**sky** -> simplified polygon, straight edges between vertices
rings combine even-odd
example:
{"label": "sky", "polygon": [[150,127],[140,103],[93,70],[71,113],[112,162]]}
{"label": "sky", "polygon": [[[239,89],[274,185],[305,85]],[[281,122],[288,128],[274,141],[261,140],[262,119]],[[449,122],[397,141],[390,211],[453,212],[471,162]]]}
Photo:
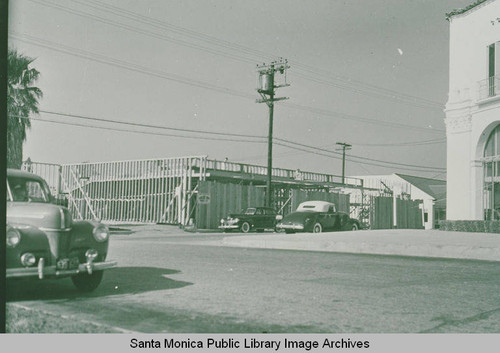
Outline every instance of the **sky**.
{"label": "sky", "polygon": [[[342,171],[341,153],[336,142],[344,142],[353,146],[347,153],[346,175],[362,175],[399,173],[444,179],[446,163],[444,112],[448,90],[449,23],[445,19],[446,12],[469,5],[473,0],[275,0],[271,1],[221,0],[16,0],[9,3],[9,46],[34,59],[32,66],[42,73],[37,85],[45,93],[40,102],[41,113],[33,118],[24,148],[24,159],[58,164],[209,155],[208,158],[262,165],[267,164],[268,106],[257,103],[258,74],[256,65],[284,58],[289,63],[285,82],[290,86],[277,89],[276,96],[289,98],[274,104],[273,166],[340,175]],[[284,85],[286,76],[277,74],[276,82]]]}

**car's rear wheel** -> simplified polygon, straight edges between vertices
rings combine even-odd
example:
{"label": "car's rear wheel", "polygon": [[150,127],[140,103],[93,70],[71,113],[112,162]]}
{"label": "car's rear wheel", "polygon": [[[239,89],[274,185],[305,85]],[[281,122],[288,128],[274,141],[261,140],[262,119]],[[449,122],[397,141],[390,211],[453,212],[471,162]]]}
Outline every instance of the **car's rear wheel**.
{"label": "car's rear wheel", "polygon": [[81,273],[77,275],[72,276],[72,282],[80,291],[85,292],[90,292],[94,290],[98,287],[102,280],[103,276],[103,271],[96,271],[91,274],[85,273]]}
{"label": "car's rear wheel", "polygon": [[315,223],[312,230],[313,230],[313,233],[321,233],[323,231],[322,226],[319,222],[317,223]]}
{"label": "car's rear wheel", "polygon": [[355,223],[353,223],[351,227],[352,232],[353,231],[357,231],[359,228],[357,224]]}
{"label": "car's rear wheel", "polygon": [[249,232],[251,227],[249,223],[247,222],[243,222],[240,227],[241,232],[246,233],[248,233]]}

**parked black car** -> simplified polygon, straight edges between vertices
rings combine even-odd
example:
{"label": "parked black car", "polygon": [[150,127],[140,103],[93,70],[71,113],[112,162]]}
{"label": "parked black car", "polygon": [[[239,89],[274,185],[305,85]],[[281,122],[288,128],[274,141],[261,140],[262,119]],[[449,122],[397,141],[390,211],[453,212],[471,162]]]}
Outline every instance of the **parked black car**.
{"label": "parked black car", "polygon": [[265,229],[275,228],[276,224],[283,216],[277,214],[272,208],[264,207],[250,207],[237,214],[230,214],[226,219],[221,219],[219,228],[224,230],[226,232],[232,230],[238,230],[244,233],[247,233],[252,230],[262,231]]}
{"label": "parked black car", "polygon": [[307,201],[300,204],[296,211],[284,217],[276,226],[277,231],[283,230],[287,233],[304,232],[308,232],[319,233],[325,231],[339,231],[356,230],[360,229],[360,224],[358,220],[350,218],[347,213],[337,212],[335,204],[323,201]]}

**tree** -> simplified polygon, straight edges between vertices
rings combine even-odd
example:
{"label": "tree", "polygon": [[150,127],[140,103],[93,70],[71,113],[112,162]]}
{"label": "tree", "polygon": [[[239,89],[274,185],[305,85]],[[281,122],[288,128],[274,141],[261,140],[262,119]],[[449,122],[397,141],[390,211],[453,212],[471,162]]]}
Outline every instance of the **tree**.
{"label": "tree", "polygon": [[39,71],[29,66],[35,60],[18,53],[16,49],[9,49],[7,60],[7,166],[9,168],[21,169],[23,155],[22,154],[23,144],[26,139],[27,131],[31,126],[29,119],[30,115],[39,113],[38,105],[40,99],[43,95],[41,90],[34,86],[40,75]]}

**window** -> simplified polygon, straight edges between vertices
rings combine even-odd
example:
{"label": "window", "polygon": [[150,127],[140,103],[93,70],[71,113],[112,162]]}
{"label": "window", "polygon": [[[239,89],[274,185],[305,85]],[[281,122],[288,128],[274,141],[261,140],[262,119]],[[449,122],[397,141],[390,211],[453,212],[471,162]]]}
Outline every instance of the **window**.
{"label": "window", "polygon": [[485,219],[500,219],[500,125],[498,125],[491,133],[487,141],[484,151],[484,155],[485,159],[484,164],[484,180],[483,184],[484,206],[484,213]]}
{"label": "window", "polygon": [[500,88],[500,42],[496,42],[488,46],[488,78],[487,82],[488,96],[492,97],[497,95]]}
{"label": "window", "polygon": [[42,202],[46,203],[50,202],[49,193],[45,185],[36,180],[31,180],[20,178],[12,178],[12,177],[8,179],[8,196],[12,201],[21,202]]}
{"label": "window", "polygon": [[254,208],[248,208],[245,213],[247,215],[254,215],[256,213],[256,209]]}

